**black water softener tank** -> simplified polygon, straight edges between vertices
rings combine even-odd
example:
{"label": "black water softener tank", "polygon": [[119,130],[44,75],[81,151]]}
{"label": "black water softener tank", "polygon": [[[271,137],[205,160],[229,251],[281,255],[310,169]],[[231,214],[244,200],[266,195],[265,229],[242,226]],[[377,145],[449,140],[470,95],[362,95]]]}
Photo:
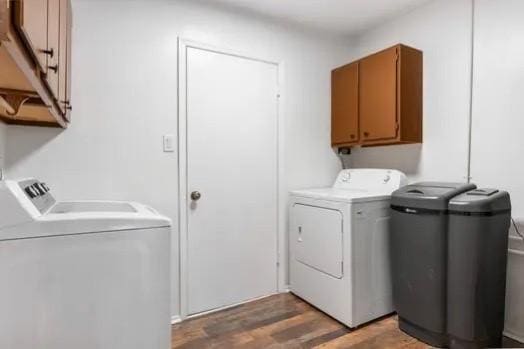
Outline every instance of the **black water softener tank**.
{"label": "black water softener tank", "polygon": [[460,195],[452,199],[449,204],[448,259],[448,293],[447,323],[450,348],[471,348],[500,347],[504,323],[506,272],[508,245],[508,232],[511,220],[511,206],[509,193],[494,189],[476,189]]}
{"label": "black water softener tank", "polygon": [[399,317],[399,326],[401,330],[433,346],[443,347],[448,345],[448,341],[446,321],[447,301],[447,259],[448,237],[448,204],[451,198],[477,187],[472,184],[425,182],[403,187],[393,193],[391,200],[391,218],[390,222],[391,242],[391,271],[393,286],[393,295],[394,305]]}

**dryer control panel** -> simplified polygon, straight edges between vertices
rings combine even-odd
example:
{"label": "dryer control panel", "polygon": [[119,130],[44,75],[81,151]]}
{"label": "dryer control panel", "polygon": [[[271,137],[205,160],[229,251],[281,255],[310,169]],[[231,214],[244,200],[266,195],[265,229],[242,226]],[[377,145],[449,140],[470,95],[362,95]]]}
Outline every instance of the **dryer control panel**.
{"label": "dryer control panel", "polygon": [[368,191],[378,191],[391,192],[407,184],[406,176],[401,171],[390,169],[347,169],[341,171],[337,177],[333,187],[339,189],[365,190]]}

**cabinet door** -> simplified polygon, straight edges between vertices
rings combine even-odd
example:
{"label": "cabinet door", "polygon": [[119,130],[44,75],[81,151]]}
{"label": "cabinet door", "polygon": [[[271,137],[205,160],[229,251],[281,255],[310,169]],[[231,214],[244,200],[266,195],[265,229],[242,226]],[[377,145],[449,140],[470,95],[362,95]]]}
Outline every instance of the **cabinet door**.
{"label": "cabinet door", "polygon": [[360,108],[360,133],[361,139],[364,144],[368,141],[384,140],[396,138],[398,133],[397,120],[397,46],[364,58],[360,61],[359,70],[360,74],[359,78]]}
{"label": "cabinet door", "polygon": [[8,10],[8,3],[5,1],[0,1],[0,40],[7,40],[7,33],[9,29],[8,24],[9,24],[8,19],[9,14]]}
{"label": "cabinet door", "polygon": [[60,16],[59,49],[59,90],[58,99],[60,108],[63,113],[66,113],[65,104],[67,97],[66,98],[67,78],[67,30],[68,26],[67,11],[67,0],[59,0],[60,4]]}
{"label": "cabinet door", "polygon": [[356,143],[359,139],[358,135],[359,117],[358,119],[359,108],[358,103],[359,93],[358,89],[359,81],[359,63],[356,62],[337,69],[332,72],[332,123],[331,127],[332,145],[341,144]]}
{"label": "cabinet door", "polygon": [[47,36],[48,0],[20,0],[14,2],[16,11],[15,19],[15,23],[23,38],[36,59],[36,62],[40,69],[45,73],[47,72],[47,57],[50,52],[47,48]]}
{"label": "cabinet door", "polygon": [[71,65],[70,61],[71,57],[71,11],[69,0],[59,0],[60,6],[60,24],[59,67],[59,89],[58,98],[60,109],[68,121],[69,119],[70,95],[70,75]]}
{"label": "cabinet door", "polygon": [[48,68],[46,78],[53,94],[55,100],[59,100],[59,78],[60,72],[64,67],[61,66],[59,61],[60,57],[60,0],[48,0],[48,49],[50,52],[47,61]]}
{"label": "cabinet door", "polygon": [[66,46],[65,65],[66,63],[65,75],[66,73],[64,84],[65,82],[65,98],[63,102],[65,106],[66,111],[65,116],[69,122],[72,108],[71,99],[71,91],[72,69],[72,32],[73,20],[72,9],[70,0],[61,0],[63,4],[62,9],[64,10],[64,14],[66,22],[65,26],[66,30],[65,34]]}

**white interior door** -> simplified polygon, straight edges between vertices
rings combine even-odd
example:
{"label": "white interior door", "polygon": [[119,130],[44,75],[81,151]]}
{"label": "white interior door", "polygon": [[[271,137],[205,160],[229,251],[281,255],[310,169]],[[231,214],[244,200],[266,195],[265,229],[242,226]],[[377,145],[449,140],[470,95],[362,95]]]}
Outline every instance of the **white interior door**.
{"label": "white interior door", "polygon": [[[260,61],[191,47],[187,47],[186,65],[187,185],[187,313],[190,315],[230,305],[277,292],[277,167],[278,65]],[[191,192],[199,192],[201,196],[198,200],[191,200]]]}

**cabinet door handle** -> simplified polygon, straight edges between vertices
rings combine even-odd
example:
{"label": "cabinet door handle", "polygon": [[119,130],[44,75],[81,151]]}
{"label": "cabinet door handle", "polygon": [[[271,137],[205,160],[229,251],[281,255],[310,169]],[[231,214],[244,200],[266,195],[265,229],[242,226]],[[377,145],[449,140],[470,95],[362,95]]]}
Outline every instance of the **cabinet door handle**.
{"label": "cabinet door handle", "polygon": [[39,50],[43,53],[50,56],[52,58],[54,55],[54,49],[52,48],[48,50]]}
{"label": "cabinet door handle", "polygon": [[62,101],[63,106],[64,104],[65,110],[73,110],[73,106],[72,106],[70,101]]}
{"label": "cabinet door handle", "polygon": [[64,100],[66,101],[61,101],[61,102],[64,106],[66,111],[67,110],[72,110],[72,106],[69,100]]}
{"label": "cabinet door handle", "polygon": [[355,135],[353,134],[351,134],[350,137],[351,139],[355,139]]}
{"label": "cabinet door handle", "polygon": [[369,132],[365,132],[363,133],[364,137],[368,137],[369,136]]}
{"label": "cabinet door handle", "polygon": [[59,68],[58,64],[57,64],[53,66],[48,66],[48,69],[52,70],[52,72],[53,70],[55,74],[56,73],[58,72],[58,68]]}

